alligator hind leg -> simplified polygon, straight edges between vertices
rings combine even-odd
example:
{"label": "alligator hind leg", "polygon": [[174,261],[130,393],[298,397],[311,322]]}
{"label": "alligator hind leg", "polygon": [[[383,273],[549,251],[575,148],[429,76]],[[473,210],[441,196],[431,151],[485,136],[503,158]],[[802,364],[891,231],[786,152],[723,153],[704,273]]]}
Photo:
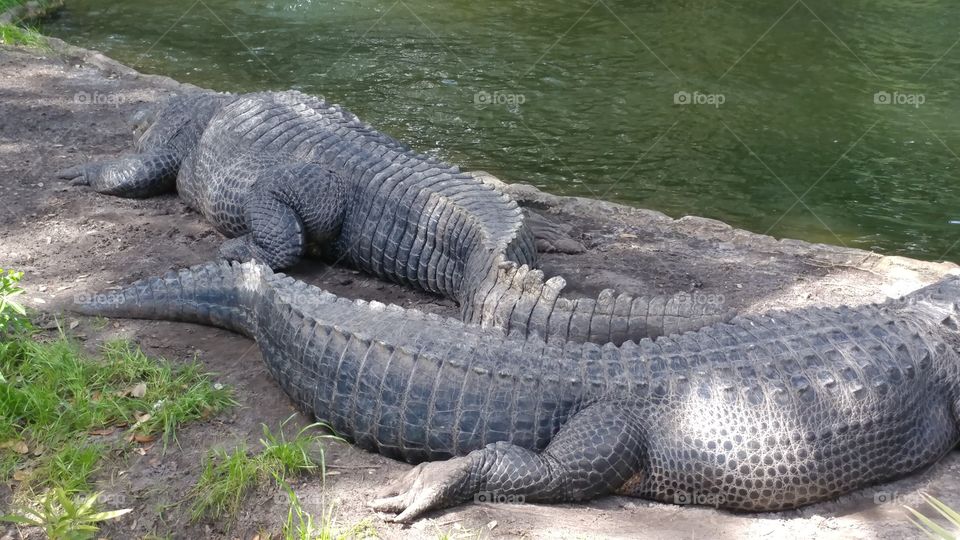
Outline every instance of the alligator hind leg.
{"label": "alligator hind leg", "polygon": [[274,269],[286,268],[298,263],[306,251],[308,236],[312,245],[328,239],[339,231],[345,209],[343,185],[339,177],[315,164],[295,164],[270,167],[259,173],[260,177],[246,202],[244,216],[249,233],[227,241],[220,247],[220,256],[225,259],[243,261],[256,259]]}
{"label": "alligator hind leg", "polygon": [[642,446],[633,416],[621,406],[599,404],[588,407],[569,420],[546,448],[539,453],[504,442],[488,445],[465,456],[444,461],[420,464],[395,483],[385,488],[371,506],[378,511],[399,513],[393,521],[408,521],[430,510],[446,507],[473,500],[480,502],[558,502],[584,500],[614,492],[636,476],[642,459]]}
{"label": "alligator hind leg", "polygon": [[90,163],[69,168],[57,173],[58,178],[70,180],[70,185],[88,185],[100,193],[128,198],[144,198],[174,190],[176,177],[181,160],[176,152],[156,152],[131,155],[112,160]]}

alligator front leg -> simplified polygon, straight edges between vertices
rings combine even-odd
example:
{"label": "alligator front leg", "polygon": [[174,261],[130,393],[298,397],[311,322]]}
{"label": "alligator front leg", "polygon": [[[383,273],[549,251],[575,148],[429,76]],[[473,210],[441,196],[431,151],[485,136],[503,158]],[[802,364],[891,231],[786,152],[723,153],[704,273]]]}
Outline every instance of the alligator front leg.
{"label": "alligator front leg", "polygon": [[430,510],[452,506],[469,501],[563,502],[585,500],[614,492],[639,473],[642,456],[642,445],[636,423],[622,405],[605,403],[588,407],[569,420],[546,448],[539,453],[504,442],[489,445],[465,456],[444,461],[420,464],[398,481],[384,489],[371,505],[375,510],[399,513],[393,520],[400,522],[410,521]]}
{"label": "alligator front leg", "polygon": [[230,260],[245,261],[255,258],[273,269],[287,268],[297,263],[305,253],[308,238],[314,246],[332,238],[339,230],[345,210],[344,187],[340,178],[328,170],[314,164],[275,165],[259,173],[259,178],[244,208],[244,215],[249,233],[227,241],[220,247],[220,257]]}
{"label": "alligator front leg", "polygon": [[57,173],[58,178],[70,180],[70,185],[89,185],[99,193],[128,198],[145,198],[173,190],[181,159],[176,152],[156,152],[131,155],[112,160],[90,163],[69,168]]}

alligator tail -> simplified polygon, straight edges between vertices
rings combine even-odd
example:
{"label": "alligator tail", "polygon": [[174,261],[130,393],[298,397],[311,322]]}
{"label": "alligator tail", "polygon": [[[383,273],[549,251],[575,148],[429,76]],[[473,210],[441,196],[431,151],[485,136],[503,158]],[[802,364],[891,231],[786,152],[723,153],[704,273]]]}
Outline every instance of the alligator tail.
{"label": "alligator tail", "polygon": [[140,280],[122,289],[105,291],[91,295],[80,295],[75,298],[73,310],[82,314],[112,317],[172,320],[204,324],[229,329],[252,338],[255,328],[254,305],[263,281],[263,268],[256,264],[219,261],[167,273],[162,276]]}
{"label": "alligator tail", "polygon": [[667,296],[647,297],[616,293],[611,289],[604,289],[597,298],[569,298],[560,296],[566,283],[560,276],[544,280],[544,272],[500,258],[497,263],[488,268],[486,276],[480,279],[473,275],[475,286],[464,304],[463,320],[487,327],[498,327],[509,333],[518,332],[524,336],[537,335],[548,341],[589,342],[603,344],[610,342],[618,346],[629,340],[638,341],[642,339],[682,333],[732,319],[736,312],[725,307],[723,298],[683,293]]}

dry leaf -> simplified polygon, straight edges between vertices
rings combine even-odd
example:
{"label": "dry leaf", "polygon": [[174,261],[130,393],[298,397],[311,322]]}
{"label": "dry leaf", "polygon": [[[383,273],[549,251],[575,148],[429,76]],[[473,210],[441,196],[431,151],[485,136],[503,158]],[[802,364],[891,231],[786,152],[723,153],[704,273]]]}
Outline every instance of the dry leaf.
{"label": "dry leaf", "polygon": [[142,444],[154,442],[156,440],[156,436],[153,435],[141,434],[138,433],[133,435],[133,440],[137,442]]}
{"label": "dry leaf", "polygon": [[89,435],[101,436],[105,436],[110,435],[115,432],[115,428],[110,427],[108,428],[97,429],[89,431]]}
{"label": "dry leaf", "polygon": [[79,321],[75,320],[74,320],[69,323],[69,328],[71,329],[75,329],[78,325],[79,327]]}
{"label": "dry leaf", "polygon": [[26,454],[29,452],[29,448],[27,444],[22,441],[17,441],[10,447],[13,451],[19,454]]}
{"label": "dry leaf", "polygon": [[28,470],[18,470],[13,472],[13,476],[14,480],[21,482],[27,480],[30,476],[32,471]]}

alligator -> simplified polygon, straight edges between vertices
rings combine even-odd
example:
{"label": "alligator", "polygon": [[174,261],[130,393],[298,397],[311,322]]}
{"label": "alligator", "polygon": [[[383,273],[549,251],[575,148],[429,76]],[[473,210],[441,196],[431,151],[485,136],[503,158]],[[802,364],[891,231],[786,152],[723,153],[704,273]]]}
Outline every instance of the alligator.
{"label": "alligator", "polygon": [[773,511],[799,507],[902,476],[934,462],[957,444],[960,390],[960,277],[952,276],[900,299],[862,307],[812,308],[743,316],[693,332],[620,345],[549,341],[374,302],[343,299],[258,264],[220,261],[136,282],[125,289],[81,299],[75,308],[84,314],[187,321],[227,328],[255,339],[272,376],[292,400],[362,448],[419,465],[383,491],[372,504],[376,510],[397,513],[392,519],[405,522],[432,510],[486,497],[545,502],[579,501],[613,493],[675,503],[691,501],[741,511]]}
{"label": "alligator", "polygon": [[[560,296],[566,282],[558,276],[547,280],[536,268],[537,241],[519,206],[509,197],[457,168],[419,153],[366,124],[340,106],[294,91],[236,95],[200,92],[173,97],[153,116],[141,110],[136,121],[146,127],[138,141],[136,154],[73,167],[58,173],[73,184],[90,186],[98,192],[123,197],[148,197],[173,190],[228,238],[219,251],[224,259],[243,261],[254,258],[276,269],[290,267],[306,254],[323,252],[378,277],[450,297],[461,305],[463,321],[561,340],[615,342],[686,331],[732,317],[732,312],[688,295],[641,297],[604,290],[595,299]],[[548,230],[539,240],[551,238]]]}

